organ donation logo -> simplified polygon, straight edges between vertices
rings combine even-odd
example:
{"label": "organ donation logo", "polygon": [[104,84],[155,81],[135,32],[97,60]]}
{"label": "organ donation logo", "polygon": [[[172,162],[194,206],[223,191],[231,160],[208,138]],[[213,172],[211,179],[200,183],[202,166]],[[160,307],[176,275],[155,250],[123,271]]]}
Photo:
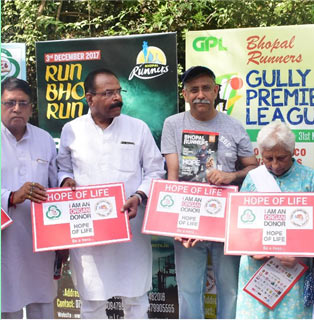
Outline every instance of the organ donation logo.
{"label": "organ donation logo", "polygon": [[46,213],[46,217],[49,219],[53,220],[58,219],[61,215],[61,210],[55,205],[50,205],[48,208],[47,212]]}
{"label": "organ donation logo", "polygon": [[240,216],[242,222],[245,223],[251,224],[252,223],[255,221],[256,217],[252,210],[250,209],[246,209],[241,216],[241,218]]}
{"label": "organ donation logo", "polygon": [[10,51],[3,48],[1,48],[1,81],[2,81],[6,78],[12,76],[12,77],[16,77],[19,75],[20,71],[20,67],[18,61],[15,60],[17,59],[14,59]]}
{"label": "organ donation logo", "polygon": [[160,200],[160,205],[165,208],[169,207],[167,208],[169,208],[173,206],[174,205],[174,201],[170,195],[165,195],[161,201]]}

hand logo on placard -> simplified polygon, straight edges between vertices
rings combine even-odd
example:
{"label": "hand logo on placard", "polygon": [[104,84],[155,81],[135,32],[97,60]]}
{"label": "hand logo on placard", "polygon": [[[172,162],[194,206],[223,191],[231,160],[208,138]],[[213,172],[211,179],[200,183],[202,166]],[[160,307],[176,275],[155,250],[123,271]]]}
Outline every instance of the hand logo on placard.
{"label": "hand logo on placard", "polygon": [[248,209],[246,209],[241,216],[241,221],[244,223],[251,223],[255,221],[256,217],[252,210]]}
{"label": "hand logo on placard", "polygon": [[174,201],[170,195],[166,195],[161,201],[160,203],[162,207],[172,207],[174,205]]}
{"label": "hand logo on placard", "polygon": [[46,212],[46,216],[47,218],[52,220],[57,219],[61,216],[61,211],[56,205],[52,205],[48,207],[48,211]]}

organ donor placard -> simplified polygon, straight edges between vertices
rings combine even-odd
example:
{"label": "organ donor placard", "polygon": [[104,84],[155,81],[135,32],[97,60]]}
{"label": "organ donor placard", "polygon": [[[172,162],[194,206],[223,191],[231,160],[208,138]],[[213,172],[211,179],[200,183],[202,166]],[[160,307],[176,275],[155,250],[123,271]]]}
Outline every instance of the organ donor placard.
{"label": "organ donor placard", "polygon": [[129,221],[127,213],[119,212],[125,201],[125,192],[123,183],[116,183],[101,185],[78,187],[73,191],[69,188],[47,189],[48,197],[47,201],[39,204],[32,202],[33,252],[81,247],[86,246],[100,245],[127,241],[131,240]]}
{"label": "organ donor placard", "polygon": [[238,188],[235,186],[216,186],[200,183],[183,182],[160,180],[153,180],[147,205],[143,225],[142,232],[145,233],[165,236],[191,238],[224,242],[225,218],[225,214],[227,198],[230,192],[237,192]]}
{"label": "organ donor placard", "polygon": [[314,257],[314,241],[313,218],[314,195],[313,191],[308,193],[246,193],[230,194],[229,199],[229,204],[227,212],[225,253],[237,255],[250,255],[256,254],[279,255],[307,256]]}

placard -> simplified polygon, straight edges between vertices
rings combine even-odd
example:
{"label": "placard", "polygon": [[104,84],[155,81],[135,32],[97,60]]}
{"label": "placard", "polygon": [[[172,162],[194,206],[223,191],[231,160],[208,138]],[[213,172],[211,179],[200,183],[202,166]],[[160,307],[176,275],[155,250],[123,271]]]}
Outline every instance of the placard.
{"label": "placard", "polygon": [[32,202],[33,248],[35,252],[50,250],[54,250],[106,244],[120,242],[131,241],[129,221],[127,213],[121,213],[120,211],[125,201],[125,192],[123,183],[108,184],[82,187],[77,187],[74,192],[69,188],[63,188],[47,189],[48,201],[39,204]]}
{"label": "placard", "polygon": [[241,193],[229,195],[229,203],[227,213],[225,254],[244,255],[262,254],[273,255],[314,256],[313,208],[314,204],[314,193]]}
{"label": "placard", "polygon": [[1,230],[2,230],[9,226],[13,221],[7,213],[1,208]]}
{"label": "placard", "polygon": [[293,267],[289,268],[282,265],[279,260],[275,258],[271,258],[263,264],[249,281],[243,290],[249,294],[271,310],[273,310],[284,297],[302,276],[308,268],[305,264],[299,262]]}
{"label": "placard", "polygon": [[144,233],[175,237],[175,236],[223,242],[225,229],[225,213],[227,197],[230,192],[237,192],[238,188],[235,186],[216,186],[199,183],[184,182],[161,180],[153,180],[145,213],[142,231]]}

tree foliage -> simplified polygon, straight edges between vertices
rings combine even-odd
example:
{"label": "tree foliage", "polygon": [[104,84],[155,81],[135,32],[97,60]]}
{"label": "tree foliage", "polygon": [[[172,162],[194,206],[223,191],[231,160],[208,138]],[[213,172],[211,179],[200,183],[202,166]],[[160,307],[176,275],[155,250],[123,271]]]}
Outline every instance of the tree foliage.
{"label": "tree foliage", "polygon": [[178,52],[178,71],[181,72],[185,65],[185,31],[231,28],[258,27],[303,24],[314,24],[314,2],[310,0],[240,0],[236,1],[228,0],[132,0],[114,0],[110,1],[98,0],[2,0],[1,5],[1,22],[2,42],[25,42],[27,46],[27,77],[34,89],[36,76],[35,63],[35,42],[40,41],[67,39],[150,33],[171,32],[177,32]]}

